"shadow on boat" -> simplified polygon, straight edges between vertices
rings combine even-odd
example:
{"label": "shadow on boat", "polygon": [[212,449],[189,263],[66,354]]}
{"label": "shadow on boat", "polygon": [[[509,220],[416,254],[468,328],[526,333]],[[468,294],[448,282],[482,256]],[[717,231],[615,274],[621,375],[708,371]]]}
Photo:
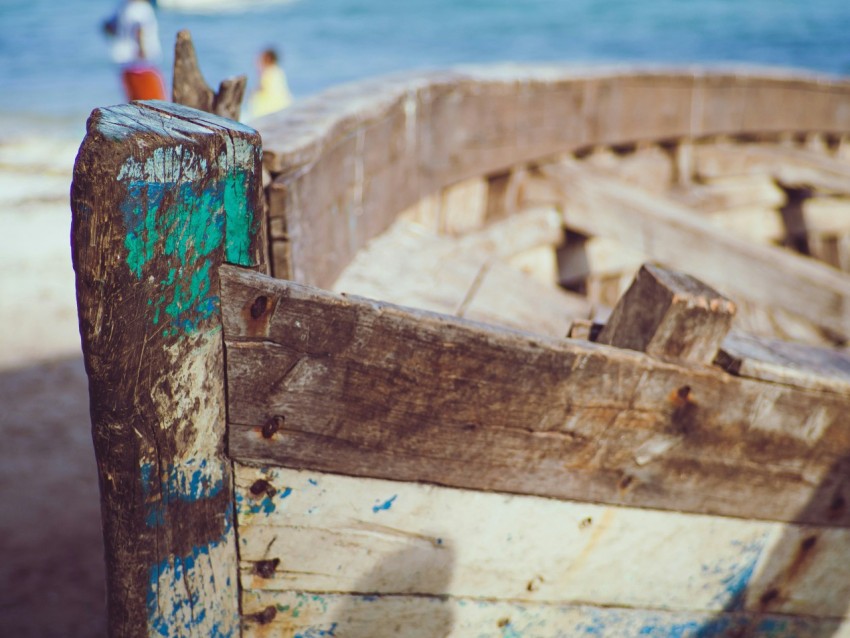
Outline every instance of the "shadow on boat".
{"label": "shadow on boat", "polygon": [[842,629],[842,621],[850,606],[850,585],[847,578],[847,558],[850,542],[846,529],[850,520],[850,457],[843,457],[831,466],[806,506],[798,512],[792,525],[784,525],[777,532],[778,538],[772,543],[769,532],[765,538],[767,555],[757,561],[752,576],[739,591],[735,592],[719,614],[696,631],[693,638],[832,638]]}

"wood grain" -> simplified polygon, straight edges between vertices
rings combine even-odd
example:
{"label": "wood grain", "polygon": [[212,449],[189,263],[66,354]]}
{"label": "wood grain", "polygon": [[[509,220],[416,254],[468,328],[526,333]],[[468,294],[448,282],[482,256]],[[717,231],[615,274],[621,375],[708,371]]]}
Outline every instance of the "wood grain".
{"label": "wood grain", "polygon": [[223,80],[217,92],[209,86],[202,75],[191,35],[187,28],[177,32],[173,68],[172,99],[177,103],[234,120],[239,120],[241,109],[248,77],[243,75]]}
{"label": "wood grain", "polygon": [[850,335],[850,278],[822,263],[776,247],[755,245],[724,233],[669,199],[653,195],[574,162],[566,161],[540,167],[550,180],[553,199],[560,199],[566,226],[580,232],[613,238],[669,267],[682,269],[726,293],[798,314],[816,324],[846,336]]}
{"label": "wood grain", "polygon": [[225,389],[218,288],[218,265],[225,262],[257,267],[261,262],[260,140],[256,132],[233,122],[178,105],[152,101],[94,110],[75,166],[71,200],[73,214],[72,243],[81,336],[89,384],[93,436],[100,480],[107,569],[109,631],[111,636],[226,636],[239,630],[231,464],[224,451]]}
{"label": "wood grain", "polygon": [[[276,468],[252,468],[236,464],[236,490],[243,600],[255,592],[285,592],[344,593],[381,596],[429,596],[531,605],[585,604],[603,607],[714,613],[732,610],[745,613],[797,614],[815,618],[843,618],[850,615],[850,588],[840,559],[850,550],[850,530],[805,526],[590,504]],[[783,590],[779,597],[766,595],[778,586]],[[795,556],[806,560],[794,570]]]}
{"label": "wood grain", "polygon": [[512,185],[508,173],[525,163],[580,149],[616,145],[638,149],[627,161],[629,173],[645,181],[644,169],[651,163],[654,184],[664,184],[674,172],[690,177],[693,168],[677,154],[676,172],[660,148],[641,148],[641,143],[662,140],[675,143],[705,136],[749,134],[763,136],[802,130],[844,133],[850,129],[850,83],[815,76],[758,70],[654,70],[631,67],[592,69],[569,66],[532,66],[502,65],[400,75],[337,87],[259,123],[265,144],[265,165],[274,179],[270,192],[270,217],[284,219],[285,232],[272,239],[288,246],[277,250],[276,274],[304,283],[328,288],[360,248],[390,225],[395,216],[422,199],[464,180],[487,178],[495,217],[507,213],[522,183]]}
{"label": "wood grain", "polygon": [[[828,497],[813,490],[836,458],[850,449],[850,435],[845,428],[848,396],[732,377],[719,369],[682,367],[627,350],[568,340],[547,339],[361,299],[341,296],[227,267],[221,273],[227,355],[231,455],[240,460],[357,475],[598,502],[776,520],[794,520],[813,497],[819,501],[805,512],[805,521],[849,525],[850,515],[843,502],[844,478],[837,479],[835,494]],[[262,433],[268,423],[278,424],[270,437]]]}
{"label": "wood grain", "polygon": [[687,275],[650,264],[643,264],[631,286],[620,299],[596,341],[600,343],[641,351],[659,358],[699,364],[712,364],[720,345],[730,328],[735,311],[733,303],[703,283]]}
{"label": "wood grain", "polygon": [[326,594],[307,592],[247,592],[244,604],[249,616],[242,635],[246,638],[267,638],[271,636],[321,636],[339,635],[348,638],[449,638],[530,636],[536,638],[559,638],[588,635],[609,638],[633,638],[637,636],[679,636],[690,638],[737,638],[741,636],[756,638],[849,638],[850,624],[846,621],[766,614],[719,613],[715,615],[704,612],[679,613],[657,610],[599,607],[588,605],[544,605],[485,600],[474,598]]}

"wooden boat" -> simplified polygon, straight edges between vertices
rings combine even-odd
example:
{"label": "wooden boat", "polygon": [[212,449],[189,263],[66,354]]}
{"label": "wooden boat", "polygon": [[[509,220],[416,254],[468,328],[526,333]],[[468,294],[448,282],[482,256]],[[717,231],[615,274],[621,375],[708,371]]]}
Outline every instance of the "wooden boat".
{"label": "wooden boat", "polygon": [[[152,102],[95,110],[75,166],[73,246],[106,538],[110,632],[116,636],[850,636],[845,560],[850,550],[850,359],[841,347],[850,331],[850,288],[839,208],[847,193],[850,83],[786,72],[498,67],[389,78],[338,88],[257,124],[259,131],[178,105]],[[828,215],[806,204],[829,195]],[[834,265],[782,248],[776,242],[796,246]]]}

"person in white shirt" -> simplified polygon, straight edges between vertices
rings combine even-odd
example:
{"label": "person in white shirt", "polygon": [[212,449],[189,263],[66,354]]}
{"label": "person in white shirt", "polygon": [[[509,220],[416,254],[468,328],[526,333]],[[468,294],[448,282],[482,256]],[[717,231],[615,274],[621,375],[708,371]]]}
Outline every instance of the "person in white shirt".
{"label": "person in white shirt", "polygon": [[165,99],[164,81],[156,65],[162,57],[157,19],[154,8],[149,0],[124,0],[115,15],[104,24],[104,31],[113,38],[111,50],[113,61],[120,65],[123,83],[128,100],[141,99]]}

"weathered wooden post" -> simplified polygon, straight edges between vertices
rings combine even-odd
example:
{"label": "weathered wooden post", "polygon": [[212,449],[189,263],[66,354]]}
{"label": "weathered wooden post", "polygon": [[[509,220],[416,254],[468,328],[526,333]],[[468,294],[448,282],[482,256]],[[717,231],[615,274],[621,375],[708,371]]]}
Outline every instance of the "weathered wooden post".
{"label": "weathered wooden post", "polygon": [[176,37],[173,71],[172,96],[173,102],[236,120],[240,117],[241,106],[244,96],[247,80],[245,75],[228,78],[222,81],[217,92],[206,83],[200,69],[191,35],[188,30],[181,30]]}
{"label": "weathered wooden post", "polygon": [[736,308],[735,304],[696,278],[651,264],[643,264],[630,287],[621,298],[608,321],[596,340],[600,343],[641,351],[663,359],[702,364],[711,364],[731,326]]}
{"label": "weathered wooden post", "polygon": [[82,340],[89,383],[93,435],[99,471],[107,562],[109,636],[234,636],[239,634],[237,564],[232,501],[232,468],[225,452],[225,399],[218,268],[223,262],[261,268],[264,261],[261,243],[261,145],[258,133],[234,122],[178,105],[150,101],[94,110],[76,162],[71,199],[73,213],[72,242]]}

